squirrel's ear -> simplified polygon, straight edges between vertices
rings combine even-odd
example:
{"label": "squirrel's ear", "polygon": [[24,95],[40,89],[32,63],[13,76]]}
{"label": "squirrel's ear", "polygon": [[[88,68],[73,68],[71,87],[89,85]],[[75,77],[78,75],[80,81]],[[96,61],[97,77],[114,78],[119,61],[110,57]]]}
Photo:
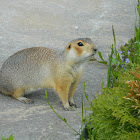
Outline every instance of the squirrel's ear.
{"label": "squirrel's ear", "polygon": [[66,48],[66,52],[70,52],[69,51],[71,48],[71,43],[69,43]]}
{"label": "squirrel's ear", "polygon": [[69,44],[68,49],[70,49],[71,48],[71,44]]}
{"label": "squirrel's ear", "polygon": [[71,43],[69,43],[67,47],[67,50],[70,50],[71,48]]}

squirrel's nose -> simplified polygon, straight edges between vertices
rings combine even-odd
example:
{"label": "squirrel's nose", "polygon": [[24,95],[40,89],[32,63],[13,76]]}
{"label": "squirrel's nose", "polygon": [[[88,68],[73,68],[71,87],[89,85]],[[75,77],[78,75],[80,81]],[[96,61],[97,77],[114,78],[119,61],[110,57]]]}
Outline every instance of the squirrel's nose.
{"label": "squirrel's nose", "polygon": [[95,47],[94,49],[95,53],[97,50]]}

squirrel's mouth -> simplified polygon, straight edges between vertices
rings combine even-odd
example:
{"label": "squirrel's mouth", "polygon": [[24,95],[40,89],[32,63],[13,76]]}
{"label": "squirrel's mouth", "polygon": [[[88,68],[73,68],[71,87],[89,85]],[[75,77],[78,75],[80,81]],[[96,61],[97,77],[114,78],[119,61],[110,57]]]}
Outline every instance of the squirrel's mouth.
{"label": "squirrel's mouth", "polygon": [[86,57],[87,61],[89,59],[90,60],[93,56],[94,58],[95,53],[92,54]]}
{"label": "squirrel's mouth", "polygon": [[97,53],[95,53],[91,54],[88,58],[89,60],[93,57],[94,59],[94,55]]}
{"label": "squirrel's mouth", "polygon": [[97,53],[94,53],[89,56],[93,56]]}

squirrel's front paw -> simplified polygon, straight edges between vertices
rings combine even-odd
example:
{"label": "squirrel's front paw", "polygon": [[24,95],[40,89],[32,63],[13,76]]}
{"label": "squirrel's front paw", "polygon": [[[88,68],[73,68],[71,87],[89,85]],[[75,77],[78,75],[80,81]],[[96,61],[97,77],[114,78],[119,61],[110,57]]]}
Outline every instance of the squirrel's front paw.
{"label": "squirrel's front paw", "polygon": [[70,103],[68,103],[64,105],[64,110],[69,111],[74,111],[73,107],[68,104]]}
{"label": "squirrel's front paw", "polygon": [[70,103],[70,106],[73,107],[78,108],[77,104],[75,103]]}

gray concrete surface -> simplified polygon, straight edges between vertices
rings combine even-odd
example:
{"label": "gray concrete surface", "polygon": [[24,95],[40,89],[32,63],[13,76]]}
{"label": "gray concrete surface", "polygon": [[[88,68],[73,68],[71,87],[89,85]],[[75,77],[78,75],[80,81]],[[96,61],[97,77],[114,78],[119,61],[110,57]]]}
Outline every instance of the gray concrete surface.
{"label": "gray concrete surface", "polygon": [[[95,43],[97,47],[102,53],[106,61],[110,52],[110,47],[113,42],[112,31],[112,25],[114,25],[118,45],[133,37],[135,21],[135,7],[138,0],[58,0],[0,0],[0,67],[7,58],[15,52],[25,48],[36,46],[41,46],[50,47],[56,49],[63,49],[67,44],[67,43],[73,39],[81,37],[90,37]],[[9,137],[12,133],[15,140],[75,140],[78,138],[72,130],[54,114],[48,105],[45,98],[44,89],[27,95],[27,96],[35,101],[35,103],[31,105],[21,103],[7,96],[0,94],[0,136]],[[90,99],[93,99],[96,93],[100,92],[102,80],[103,76],[106,80],[107,67],[96,62],[92,62],[87,67],[79,84],[76,90],[75,99],[78,105],[81,106],[81,97],[83,93],[83,82],[86,81],[86,91],[89,95]],[[49,101],[57,112],[64,117],[65,117],[71,126],[78,131],[81,126],[81,120],[75,111],[64,111],[61,103],[57,95],[53,90],[49,89],[48,92]],[[81,109],[79,108],[76,110],[81,114]],[[99,59],[98,55],[94,56]]]}

